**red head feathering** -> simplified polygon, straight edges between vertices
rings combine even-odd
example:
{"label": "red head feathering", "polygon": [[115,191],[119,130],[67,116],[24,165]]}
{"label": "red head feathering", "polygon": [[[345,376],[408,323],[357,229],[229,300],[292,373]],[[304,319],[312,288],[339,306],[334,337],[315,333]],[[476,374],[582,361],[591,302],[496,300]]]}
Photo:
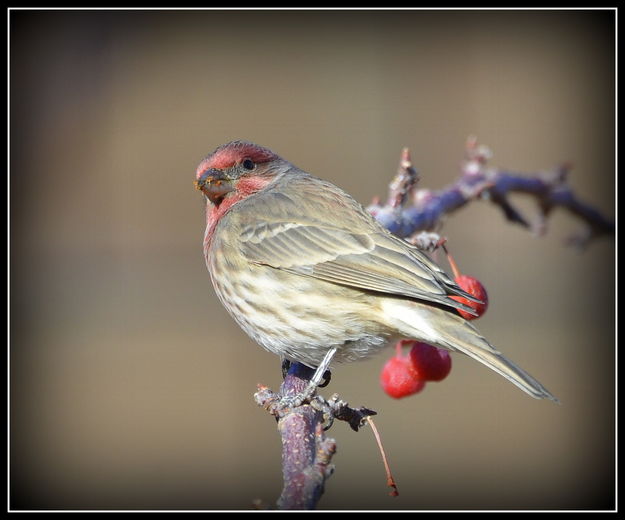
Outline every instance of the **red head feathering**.
{"label": "red head feathering", "polygon": [[268,162],[278,158],[279,157],[269,150],[253,143],[244,141],[233,141],[219,147],[202,161],[195,172],[198,179],[207,169],[216,169],[223,170],[231,167],[247,158],[249,158],[257,164]]}

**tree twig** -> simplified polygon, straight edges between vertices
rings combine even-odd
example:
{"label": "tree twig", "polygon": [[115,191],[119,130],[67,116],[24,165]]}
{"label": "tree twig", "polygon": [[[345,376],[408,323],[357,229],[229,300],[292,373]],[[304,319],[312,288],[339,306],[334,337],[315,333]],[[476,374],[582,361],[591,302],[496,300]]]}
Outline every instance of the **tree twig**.
{"label": "tree twig", "polygon": [[[414,242],[418,233],[425,231],[435,231],[439,229],[444,218],[474,200],[485,199],[499,207],[507,220],[525,227],[538,235],[545,234],[547,227],[547,218],[555,208],[563,208],[580,219],[584,225],[580,231],[566,240],[570,244],[583,249],[593,240],[599,237],[613,234],[615,229],[614,221],[592,206],[578,197],[567,182],[572,165],[564,163],[551,170],[529,175],[487,167],[492,154],[488,148],[477,144],[476,138],[470,137],[467,142],[464,161],[461,168],[461,174],[455,183],[439,191],[416,188],[416,175],[408,152],[403,150],[398,173],[392,183],[387,201],[383,205],[377,197],[368,208],[378,221],[395,234]],[[512,193],[524,193],[534,198],[537,205],[537,219],[533,222],[526,217],[509,201]]]}

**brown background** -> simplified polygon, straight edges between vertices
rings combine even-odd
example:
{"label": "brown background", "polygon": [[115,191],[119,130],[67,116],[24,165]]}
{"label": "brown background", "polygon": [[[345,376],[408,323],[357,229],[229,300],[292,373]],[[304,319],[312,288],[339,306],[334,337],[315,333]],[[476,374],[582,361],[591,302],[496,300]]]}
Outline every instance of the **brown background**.
{"label": "brown background", "polygon": [[[266,145],[306,170],[337,183],[364,203],[385,192],[404,145],[410,147],[424,187],[439,189],[455,180],[467,135],[475,134],[494,151],[493,165],[531,173],[567,160],[575,164],[570,183],[587,200],[614,216],[614,11],[314,11],[293,12],[203,11],[11,11],[10,16],[10,399],[11,508],[23,509],[248,509],[256,497],[273,504],[281,486],[279,443],[274,420],[252,402],[256,383],[279,385],[279,360],[252,343],[222,309],[213,293],[202,259],[203,203],[192,184],[196,163],[219,144],[240,137]],[[539,239],[505,222],[496,207],[477,202],[448,220],[443,230],[463,270],[484,280],[492,306],[478,326],[493,343],[542,381],[563,403],[534,401],[495,374],[457,355],[450,378],[408,399],[394,402],[379,390],[378,373],[390,350],[368,361],[338,368],[326,393],[339,392],[347,401],[379,410],[378,423],[402,495],[388,498],[382,466],[370,430],[354,433],[341,423],[330,431],[337,440],[336,468],[319,507],[330,509],[600,509],[614,506],[614,240],[604,239],[580,255],[562,244],[579,223],[562,211],[555,211],[546,237]],[[531,213],[534,204],[520,196],[519,205]]]}

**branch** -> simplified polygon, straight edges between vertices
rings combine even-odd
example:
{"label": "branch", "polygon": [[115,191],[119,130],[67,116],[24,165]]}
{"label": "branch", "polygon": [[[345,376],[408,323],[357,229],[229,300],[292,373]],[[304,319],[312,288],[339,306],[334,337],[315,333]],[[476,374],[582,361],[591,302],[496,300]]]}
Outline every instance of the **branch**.
{"label": "branch", "polygon": [[292,408],[279,408],[279,396],[294,396],[304,391],[315,370],[298,363],[293,363],[281,386],[279,395],[274,394],[267,388],[261,387],[255,395],[256,402],[277,416],[278,428],[282,441],[282,461],[284,484],[282,493],[277,503],[278,509],[314,509],[323,492],[325,481],[332,473],[333,467],[330,462],[335,450],[335,440],[325,437],[323,427],[323,417],[321,412],[316,410],[308,403]]}
{"label": "branch", "polygon": [[277,394],[262,385],[254,396],[257,403],[278,418],[278,428],[282,441],[282,463],[284,483],[282,493],[277,503],[278,509],[314,509],[323,492],[326,479],[332,474],[334,467],[330,462],[336,449],[335,440],[325,436],[325,432],[336,419],[348,422],[353,430],[358,431],[368,417],[377,413],[364,407],[354,409],[335,395],[328,401],[315,394],[308,403],[293,407],[283,405],[285,398],[293,397],[304,392],[315,370],[299,363],[292,363]]}
{"label": "branch", "polygon": [[[543,235],[547,229],[547,219],[554,208],[561,207],[580,219],[584,225],[579,232],[568,238],[567,243],[583,249],[593,240],[602,236],[614,234],[615,228],[614,222],[589,204],[579,199],[566,181],[572,165],[565,162],[551,171],[541,172],[530,176],[487,167],[487,163],[491,156],[490,150],[483,146],[478,146],[475,138],[469,138],[466,147],[466,156],[461,168],[461,175],[455,183],[440,191],[432,191],[425,189],[416,189],[418,175],[411,162],[408,150],[404,149],[397,174],[390,186],[388,199],[385,204],[381,204],[379,198],[374,200],[368,209],[378,221],[393,233],[419,245],[419,232],[437,230],[445,217],[474,200],[482,198],[490,201],[500,208],[507,220],[527,228],[537,235]],[[537,204],[537,219],[532,223],[510,202],[509,196],[514,193],[522,193],[532,196]]]}

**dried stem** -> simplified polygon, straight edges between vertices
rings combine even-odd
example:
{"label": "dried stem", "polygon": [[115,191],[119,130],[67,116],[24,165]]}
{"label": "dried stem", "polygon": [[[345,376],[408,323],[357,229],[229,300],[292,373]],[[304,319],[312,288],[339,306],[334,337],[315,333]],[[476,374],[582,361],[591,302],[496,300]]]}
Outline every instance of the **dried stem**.
{"label": "dried stem", "polygon": [[373,432],[381,454],[386,473],[387,479],[387,485],[393,489],[388,493],[392,496],[397,496],[399,495],[396,483],[392,475],[385,451],[379,433],[375,424],[371,417],[367,417],[367,421],[369,424]]}

